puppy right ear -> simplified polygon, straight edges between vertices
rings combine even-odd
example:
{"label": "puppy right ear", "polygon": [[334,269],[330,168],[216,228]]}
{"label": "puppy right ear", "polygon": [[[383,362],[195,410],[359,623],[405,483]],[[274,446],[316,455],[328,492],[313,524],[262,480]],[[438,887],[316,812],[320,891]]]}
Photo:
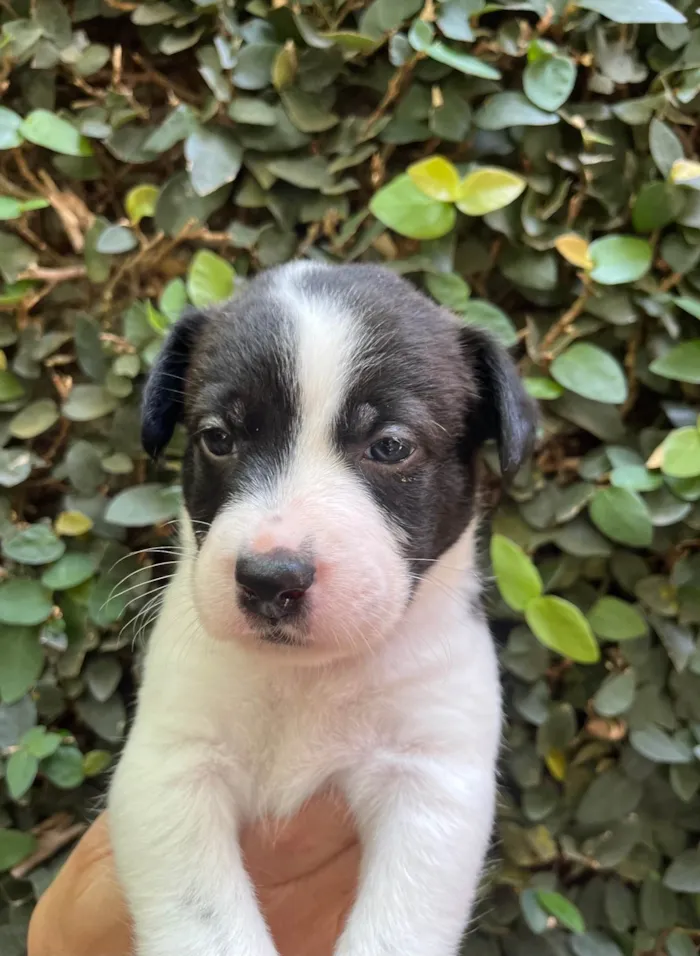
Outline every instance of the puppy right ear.
{"label": "puppy right ear", "polygon": [[147,378],[142,397],[142,444],[147,454],[155,459],[169,443],[177,423],[183,419],[185,382],[192,348],[207,320],[206,315],[195,310],[185,311],[169,332]]}

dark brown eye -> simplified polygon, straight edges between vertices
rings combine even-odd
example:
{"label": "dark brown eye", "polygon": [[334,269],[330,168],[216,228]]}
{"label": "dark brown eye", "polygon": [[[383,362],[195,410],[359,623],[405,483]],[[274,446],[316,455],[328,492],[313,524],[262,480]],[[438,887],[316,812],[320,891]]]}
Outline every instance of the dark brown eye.
{"label": "dark brown eye", "polygon": [[200,439],[207,452],[213,457],[220,458],[228,456],[232,452],[233,446],[233,437],[228,431],[220,427],[210,427],[200,431]]}
{"label": "dark brown eye", "polygon": [[397,464],[406,460],[410,457],[414,450],[413,446],[407,442],[394,436],[385,436],[374,443],[365,451],[365,456],[376,463],[390,465]]}

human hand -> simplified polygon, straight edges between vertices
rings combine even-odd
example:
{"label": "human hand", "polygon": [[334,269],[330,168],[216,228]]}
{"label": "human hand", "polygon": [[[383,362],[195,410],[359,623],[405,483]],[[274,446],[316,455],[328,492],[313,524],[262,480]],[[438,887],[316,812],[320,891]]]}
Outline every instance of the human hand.
{"label": "human hand", "polygon": [[[243,831],[241,839],[246,864],[257,891],[260,904],[281,956],[330,956],[354,898],[360,854],[357,836],[344,806],[331,793],[314,797],[293,819],[283,825],[261,821]],[[89,829],[35,909],[29,930],[28,956],[132,956],[130,919],[115,874],[106,813]]]}

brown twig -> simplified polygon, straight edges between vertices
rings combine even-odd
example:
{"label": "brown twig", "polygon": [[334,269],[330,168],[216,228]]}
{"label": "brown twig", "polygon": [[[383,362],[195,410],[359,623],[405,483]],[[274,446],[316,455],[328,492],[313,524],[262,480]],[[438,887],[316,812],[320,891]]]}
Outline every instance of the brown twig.
{"label": "brown twig", "polygon": [[62,282],[84,277],[87,273],[85,265],[73,265],[63,267],[53,268],[37,266],[31,266],[19,275],[19,279],[35,279],[44,281],[54,285]]}
{"label": "brown twig", "polygon": [[540,343],[540,352],[544,354],[549,350],[556,341],[560,334],[567,331],[571,325],[581,313],[584,309],[590,294],[586,289],[575,301],[571,306],[554,324],[549,330]]}
{"label": "brown twig", "polygon": [[38,846],[34,852],[10,871],[13,878],[19,880],[23,879],[37,867],[51,858],[59,851],[79,838],[87,829],[87,823],[70,823],[71,817],[65,813],[58,813],[44,821],[32,831],[38,838]]}
{"label": "brown twig", "polygon": [[400,95],[411,73],[419,61],[425,58],[426,54],[418,50],[414,55],[397,69],[388,83],[387,90],[379,104],[364,124],[363,134],[367,133],[382,117],[386,111]]}
{"label": "brown twig", "polygon": [[151,65],[141,54],[135,52],[130,55],[136,64],[144,70],[146,77],[169,93],[174,93],[177,99],[195,106],[200,105],[200,100],[197,96],[167,77],[162,74]]}

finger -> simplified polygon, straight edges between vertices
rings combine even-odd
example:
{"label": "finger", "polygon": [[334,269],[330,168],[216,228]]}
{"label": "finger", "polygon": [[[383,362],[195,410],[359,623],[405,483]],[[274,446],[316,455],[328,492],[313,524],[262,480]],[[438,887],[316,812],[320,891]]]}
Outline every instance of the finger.
{"label": "finger", "polygon": [[28,937],[28,956],[127,956],[131,956],[129,918],[115,877],[106,818],[104,813],[85,834],[52,884],[40,899],[31,919]]}

